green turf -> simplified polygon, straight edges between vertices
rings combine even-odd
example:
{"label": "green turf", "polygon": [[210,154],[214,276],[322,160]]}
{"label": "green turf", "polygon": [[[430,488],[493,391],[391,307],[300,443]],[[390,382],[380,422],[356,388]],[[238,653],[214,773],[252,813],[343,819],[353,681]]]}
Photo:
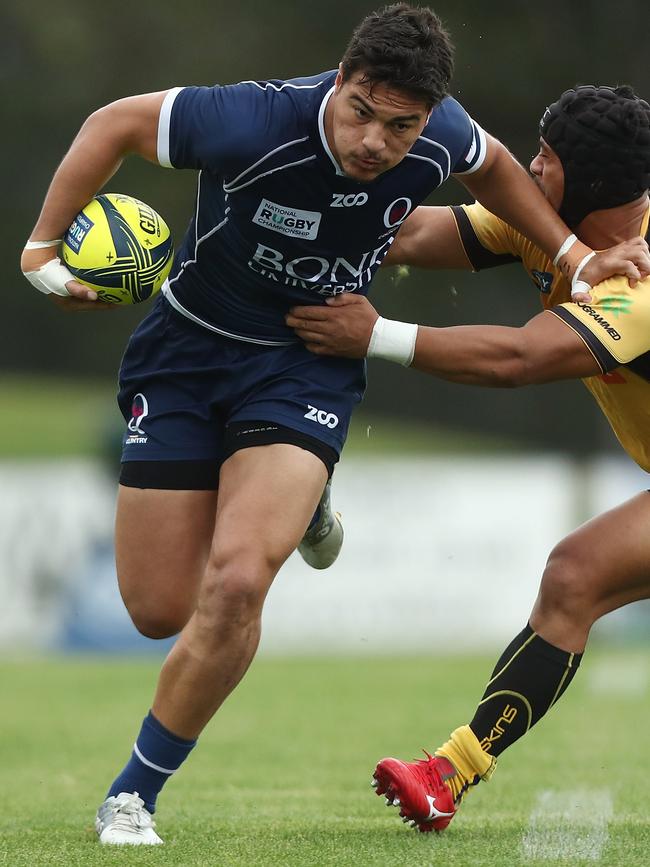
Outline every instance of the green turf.
{"label": "green turf", "polygon": [[[527,863],[519,849],[537,793],[545,789],[609,789],[615,808],[600,863],[607,867],[648,865],[650,826],[647,813],[649,757],[645,737],[650,709],[649,696],[621,696],[609,701],[588,691],[585,670],[547,720],[503,757],[493,781],[478,788],[444,835],[419,835],[406,828],[368,786],[374,762],[385,754],[413,758],[421,746],[432,748],[454,725],[467,721],[491,660],[466,659],[260,660],[205,733],[194,755],[161,795],[157,817],[165,847],[146,850],[100,849],[91,830],[94,811],[111,779],[126,757],[152,690],[158,663],[111,660],[50,660],[1,663],[2,700],[0,755],[0,864],[15,867],[42,865],[151,865],[297,867],[304,865],[391,865],[409,867],[433,865],[502,867]],[[599,661],[596,652],[583,668]]]}

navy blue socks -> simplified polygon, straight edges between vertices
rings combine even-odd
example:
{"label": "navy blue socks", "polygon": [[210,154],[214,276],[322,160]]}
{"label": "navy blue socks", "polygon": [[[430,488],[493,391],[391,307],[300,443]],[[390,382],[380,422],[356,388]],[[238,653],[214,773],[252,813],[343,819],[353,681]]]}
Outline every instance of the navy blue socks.
{"label": "navy blue socks", "polygon": [[115,796],[122,792],[132,793],[137,792],[144,802],[148,811],[154,813],[157,796],[169,777],[180,767],[196,744],[196,740],[187,740],[175,735],[164,727],[153,715],[150,711],[144,720],[129,761],[112,785],[107,796]]}

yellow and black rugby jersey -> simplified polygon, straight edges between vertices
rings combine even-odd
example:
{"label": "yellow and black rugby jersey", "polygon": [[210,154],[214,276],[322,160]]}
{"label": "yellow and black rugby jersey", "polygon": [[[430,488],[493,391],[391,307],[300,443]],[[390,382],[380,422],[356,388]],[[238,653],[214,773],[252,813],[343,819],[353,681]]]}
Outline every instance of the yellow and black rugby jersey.
{"label": "yellow and black rugby jersey", "polygon": [[[475,270],[520,260],[539,290],[543,308],[549,309],[581,337],[600,365],[603,374],[583,379],[584,383],[596,399],[625,450],[645,470],[650,472],[650,277],[631,290],[625,277],[615,277],[603,282],[591,291],[592,301],[588,304],[571,302],[569,283],[542,250],[479,204],[452,207],[464,249]],[[650,210],[644,216],[641,231],[647,237]]]}

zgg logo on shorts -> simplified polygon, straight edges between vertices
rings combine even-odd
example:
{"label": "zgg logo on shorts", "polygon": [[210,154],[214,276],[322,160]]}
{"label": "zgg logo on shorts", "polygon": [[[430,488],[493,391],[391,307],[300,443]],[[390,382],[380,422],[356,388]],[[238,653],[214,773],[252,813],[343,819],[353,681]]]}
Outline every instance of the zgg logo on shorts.
{"label": "zgg logo on shorts", "polygon": [[333,199],[329,207],[345,207],[361,206],[367,203],[369,197],[367,193],[363,192],[356,194],[347,194],[332,193]]}
{"label": "zgg logo on shorts", "polygon": [[308,412],[304,414],[304,418],[318,423],[329,428],[333,428],[337,426],[339,422],[339,418],[336,414],[322,410],[320,410],[308,404]]}

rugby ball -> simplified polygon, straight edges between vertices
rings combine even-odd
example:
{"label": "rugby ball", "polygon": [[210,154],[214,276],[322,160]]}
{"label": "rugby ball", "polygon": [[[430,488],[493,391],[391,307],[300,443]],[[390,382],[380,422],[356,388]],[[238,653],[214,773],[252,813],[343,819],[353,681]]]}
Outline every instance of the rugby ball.
{"label": "rugby ball", "polygon": [[62,256],[66,266],[78,281],[94,289],[102,301],[117,304],[135,304],[146,300],[158,292],[170,272],[173,259],[173,245],[169,228],[157,212],[148,205],[130,196],[116,193],[107,193],[96,196],[76,217],[65,234],[62,246]]}

